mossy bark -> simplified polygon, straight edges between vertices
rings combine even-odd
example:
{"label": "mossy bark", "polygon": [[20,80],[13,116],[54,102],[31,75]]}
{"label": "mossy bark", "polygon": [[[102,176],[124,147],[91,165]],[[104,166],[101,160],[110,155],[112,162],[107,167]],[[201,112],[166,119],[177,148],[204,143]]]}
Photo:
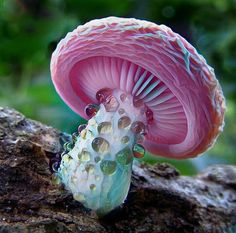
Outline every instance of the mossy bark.
{"label": "mossy bark", "polygon": [[128,197],[125,203],[104,218],[99,219],[95,213],[85,208],[78,202],[74,201],[71,195],[60,186],[53,183],[48,163],[62,150],[60,140],[69,136],[43,124],[26,118],[15,110],[7,108],[0,108],[0,232],[8,233],[21,232],[35,232],[39,233],[50,232],[155,232],[165,233],[186,232],[236,232],[236,166],[218,165],[210,167],[195,177],[181,176],[176,169],[166,164],[158,164],[154,166],[135,164],[133,168],[132,184]]}

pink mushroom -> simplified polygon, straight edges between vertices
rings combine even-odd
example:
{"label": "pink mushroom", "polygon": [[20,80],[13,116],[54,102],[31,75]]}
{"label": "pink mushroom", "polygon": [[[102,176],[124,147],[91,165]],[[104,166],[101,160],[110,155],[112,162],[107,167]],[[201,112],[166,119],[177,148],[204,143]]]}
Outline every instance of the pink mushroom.
{"label": "pink mushroom", "polygon": [[[95,118],[96,122],[100,123],[102,118],[107,122],[117,122],[110,112],[116,113],[122,109],[130,120],[130,127],[138,130],[133,134],[135,138],[129,146],[137,157],[143,153],[143,148],[137,143],[137,135],[144,137],[142,144],[146,150],[154,154],[178,159],[196,156],[212,146],[219,133],[223,129],[225,105],[222,91],[212,68],[208,66],[204,58],[183,38],[164,25],[159,25],[143,20],[110,17],[91,21],[69,33],[58,45],[52,56],[51,65],[51,73],[53,82],[57,91],[63,100],[78,114],[87,119],[96,114],[98,110],[91,105],[85,112],[85,107],[91,103],[105,105],[104,116]],[[123,105],[122,96],[129,101]],[[107,111],[110,117],[105,116]],[[89,207],[92,205],[84,204]],[[85,199],[82,197],[76,199]],[[136,129],[134,126],[136,121]],[[67,181],[62,181],[67,184]]]}

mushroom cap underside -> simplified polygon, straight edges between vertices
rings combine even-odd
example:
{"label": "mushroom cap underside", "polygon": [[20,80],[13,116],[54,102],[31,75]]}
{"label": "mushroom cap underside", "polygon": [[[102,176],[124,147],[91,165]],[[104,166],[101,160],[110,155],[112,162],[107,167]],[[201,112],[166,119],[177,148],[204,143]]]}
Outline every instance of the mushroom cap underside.
{"label": "mushroom cap underside", "polygon": [[212,68],[208,66],[204,58],[183,38],[164,25],[157,25],[143,20],[110,17],[91,21],[69,33],[58,45],[52,56],[51,63],[51,73],[53,82],[57,91],[64,101],[78,114],[85,118],[84,109],[87,104],[96,102],[96,92],[103,88],[120,89],[127,93],[137,97],[153,112],[153,122],[148,128],[148,132],[145,138],[144,145],[149,152],[167,157],[182,158],[193,157],[203,152],[212,145],[223,127],[225,106],[223,94]]}

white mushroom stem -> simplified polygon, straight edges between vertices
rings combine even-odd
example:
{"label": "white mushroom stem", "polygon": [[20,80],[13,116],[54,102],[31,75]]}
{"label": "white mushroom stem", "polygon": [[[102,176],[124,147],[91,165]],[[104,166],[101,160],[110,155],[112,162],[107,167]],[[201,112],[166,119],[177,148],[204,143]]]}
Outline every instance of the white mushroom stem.
{"label": "white mushroom stem", "polygon": [[129,190],[131,176],[133,157],[133,153],[139,153],[144,154],[144,149],[141,145],[137,144],[140,139],[143,132],[146,119],[144,106],[138,107],[134,107],[133,102],[133,96],[124,94],[120,91],[116,90],[108,103],[100,104],[100,110],[88,122],[87,127],[80,132],[73,147],[67,154],[63,155],[57,174],[61,181],[65,186],[73,195],[75,200],[79,201],[89,208],[94,210],[103,215],[107,213],[124,202]]}

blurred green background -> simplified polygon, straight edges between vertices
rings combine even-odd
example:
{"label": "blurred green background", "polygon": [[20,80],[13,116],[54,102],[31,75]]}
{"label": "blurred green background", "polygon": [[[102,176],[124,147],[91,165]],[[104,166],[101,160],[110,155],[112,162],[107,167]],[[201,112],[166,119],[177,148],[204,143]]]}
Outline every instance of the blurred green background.
{"label": "blurred green background", "polygon": [[133,17],[153,21],[159,24],[165,24],[186,38],[207,60],[210,65],[215,68],[216,74],[223,88],[227,101],[226,123],[224,132],[219,138],[215,146],[204,155],[194,159],[177,161],[151,157],[149,154],[145,159],[151,162],[160,161],[166,161],[174,165],[184,174],[192,175],[210,164],[221,163],[236,164],[236,145],[236,104],[236,20],[236,0],[69,0],[65,1],[59,0],[0,0],[0,105],[15,108],[27,116],[70,133],[76,130],[77,125],[84,121],[64,104],[55,91],[51,83],[49,67],[51,54],[59,40],[76,27],[92,19],[110,16]]}

